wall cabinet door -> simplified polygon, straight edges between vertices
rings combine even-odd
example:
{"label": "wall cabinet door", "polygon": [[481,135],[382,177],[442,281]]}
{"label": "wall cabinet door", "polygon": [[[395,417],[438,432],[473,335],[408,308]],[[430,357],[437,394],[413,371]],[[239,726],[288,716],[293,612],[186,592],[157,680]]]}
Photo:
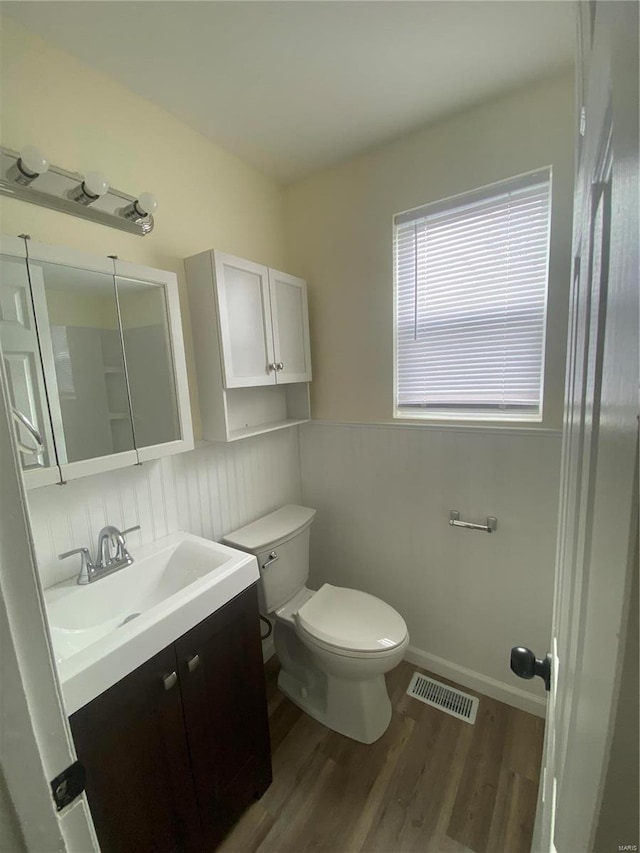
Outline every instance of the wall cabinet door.
{"label": "wall cabinet door", "polygon": [[[145,268],[108,258],[30,242],[28,253],[24,239],[2,237],[0,248],[0,342],[12,405],[16,410],[16,440],[21,451],[26,485],[31,488],[135,464],[193,448],[193,436],[176,276],[172,273]],[[25,432],[30,424],[42,435],[42,452],[29,453]]]}
{"label": "wall cabinet door", "polygon": [[86,790],[101,849],[105,853],[184,853],[201,849],[200,826],[185,734],[179,685],[176,677],[171,678],[177,667],[174,647],[170,646],[71,716],[70,723],[78,756],[86,771]]}
{"label": "wall cabinet door", "polygon": [[133,424],[134,439],[139,461],[145,461],[193,448],[193,438],[184,346],[176,279],[174,274],[115,260],[115,279]]}
{"label": "wall cabinet door", "polygon": [[222,362],[225,387],[232,388],[249,386],[272,385],[276,383],[268,271],[266,267],[216,251],[213,255],[218,306]]}
{"label": "wall cabinet door", "polygon": [[271,782],[270,745],[258,615],[257,592],[253,586],[177,641],[176,646],[186,727],[190,750],[194,780],[205,837],[209,844],[215,845],[253,799],[262,795]]}
{"label": "wall cabinet door", "polygon": [[269,269],[269,283],[276,369],[276,380],[277,384],[307,382],[311,381],[311,368],[307,292],[306,282],[299,278],[275,270]]}
{"label": "wall cabinet door", "polygon": [[[40,485],[52,484],[59,479],[51,421],[38,342],[38,337],[26,265],[23,257],[7,254],[0,256],[0,345],[10,404],[13,410],[15,436],[23,471],[38,479]],[[15,240],[18,250],[24,251],[22,241]]]}
{"label": "wall cabinet door", "polygon": [[59,262],[58,256],[38,247],[27,262],[40,341],[40,350],[49,398],[55,445],[63,480],[100,470],[134,464],[137,460],[129,401],[112,264],[108,257],[91,267]]}

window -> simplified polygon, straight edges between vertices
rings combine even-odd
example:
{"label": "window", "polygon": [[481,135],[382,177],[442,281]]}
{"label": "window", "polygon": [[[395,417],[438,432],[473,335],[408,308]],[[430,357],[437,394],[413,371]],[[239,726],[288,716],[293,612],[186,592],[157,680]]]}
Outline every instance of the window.
{"label": "window", "polygon": [[542,420],[542,410],[550,216],[551,169],[545,169],[394,216],[395,278],[395,416],[498,420]]}

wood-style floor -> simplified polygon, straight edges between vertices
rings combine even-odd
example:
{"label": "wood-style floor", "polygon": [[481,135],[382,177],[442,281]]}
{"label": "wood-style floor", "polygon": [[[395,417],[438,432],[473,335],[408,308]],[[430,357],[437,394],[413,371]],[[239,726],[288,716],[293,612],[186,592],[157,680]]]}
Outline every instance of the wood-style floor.
{"label": "wood-style floor", "polygon": [[470,725],[406,695],[406,688],[416,667],[404,662],[386,678],[394,711],[389,729],[377,743],[366,746],[334,733],[301,712],[276,689],[278,665],[273,657],[266,667],[272,745],[274,782],[264,796],[243,815],[220,848],[225,853],[345,853],[399,853],[410,850],[419,853],[522,853],[529,851],[535,814],[544,724],[543,720],[481,695],[475,726]]}

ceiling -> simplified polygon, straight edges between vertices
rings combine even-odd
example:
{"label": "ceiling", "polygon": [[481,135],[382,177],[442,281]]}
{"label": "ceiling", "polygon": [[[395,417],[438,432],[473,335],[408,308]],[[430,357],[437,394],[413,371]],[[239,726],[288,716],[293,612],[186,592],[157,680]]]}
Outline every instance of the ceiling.
{"label": "ceiling", "polygon": [[574,59],[574,4],[568,0],[350,0],[281,2],[277,0],[245,0],[241,2],[127,0],[123,2],[3,2],[0,11],[166,110],[284,184],[397,137],[458,110],[566,69]]}

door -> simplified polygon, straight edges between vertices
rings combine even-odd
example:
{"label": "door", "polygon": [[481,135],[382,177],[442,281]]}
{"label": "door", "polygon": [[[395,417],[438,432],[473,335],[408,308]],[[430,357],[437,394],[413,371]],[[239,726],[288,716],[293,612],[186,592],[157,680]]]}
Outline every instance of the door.
{"label": "door", "polygon": [[214,251],[215,284],[217,295],[224,381],[225,388],[243,387],[275,384],[276,379],[268,273],[268,268],[246,260]]}
{"label": "door", "polygon": [[102,853],[185,853],[200,849],[200,832],[188,754],[174,648],[172,644],[71,716],[70,723],[78,756],[86,771],[86,791]]}
{"label": "door", "polygon": [[637,457],[638,308],[638,4],[600,2],[580,5],[580,51],[578,73],[583,95],[578,105],[584,135],[578,138],[579,163],[574,214],[574,272],[571,310],[552,643],[552,678],[546,727],[543,774],[533,846],[533,850],[588,851],[592,846],[615,711],[637,525],[637,502],[634,485]]}
{"label": "door", "polygon": [[213,847],[255,797],[262,795],[271,782],[270,744],[258,614],[257,593],[255,584],[175,642],[186,726],[197,798],[206,841]]}
{"label": "door", "polygon": [[311,362],[310,353],[307,290],[306,281],[290,275],[269,269],[269,283],[274,345],[274,358],[276,365],[276,380],[278,384],[311,381]]}
{"label": "door", "polygon": [[[59,481],[60,477],[54,445],[34,314],[23,242],[15,240],[21,244],[22,257],[4,253],[0,258],[0,341],[21,464],[24,472],[37,472],[38,484],[43,485]],[[4,248],[8,248],[6,239]]]}

